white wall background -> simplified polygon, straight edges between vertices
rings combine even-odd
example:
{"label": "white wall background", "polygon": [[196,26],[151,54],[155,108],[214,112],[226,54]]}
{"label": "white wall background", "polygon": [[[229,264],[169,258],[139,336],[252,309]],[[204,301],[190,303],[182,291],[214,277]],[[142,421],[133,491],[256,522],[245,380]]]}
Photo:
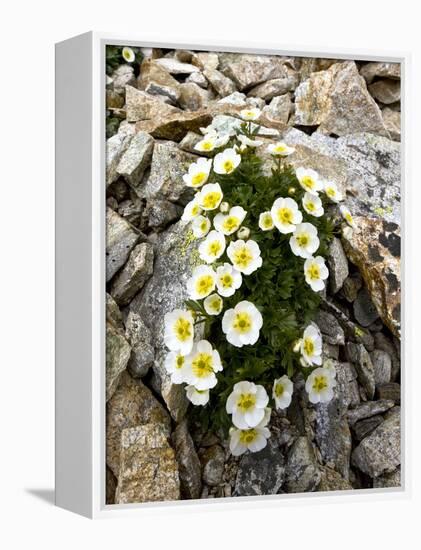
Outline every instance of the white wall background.
{"label": "white wall background", "polygon": [[408,328],[416,337],[419,327],[419,260],[419,225],[416,221],[420,203],[419,155],[420,143],[417,121],[421,123],[418,94],[420,89],[419,22],[414,2],[403,0],[399,2],[356,0],[342,4],[336,0],[302,0],[294,2],[250,2],[166,0],[91,0],[32,1],[16,0],[2,4],[0,73],[1,207],[0,320],[1,326],[0,391],[0,525],[0,545],[7,549],[134,548],[242,548],[253,549],[290,547],[321,549],[415,548],[413,541],[419,540],[420,470],[420,397],[419,355],[414,347],[411,383],[413,398],[412,465],[413,498],[369,502],[353,499],[345,503],[315,505],[303,500],[300,505],[250,509],[238,506],[238,511],[161,513],[152,517],[91,522],[51,506],[53,483],[53,272],[53,241],[54,54],[53,43],[91,29],[155,39],[205,42],[218,39],[276,43],[281,46],[357,48],[363,50],[408,51],[413,53],[411,120],[413,161],[411,202],[416,222],[406,229],[412,234],[413,250],[406,269],[415,277],[408,300],[412,308],[413,320]]}

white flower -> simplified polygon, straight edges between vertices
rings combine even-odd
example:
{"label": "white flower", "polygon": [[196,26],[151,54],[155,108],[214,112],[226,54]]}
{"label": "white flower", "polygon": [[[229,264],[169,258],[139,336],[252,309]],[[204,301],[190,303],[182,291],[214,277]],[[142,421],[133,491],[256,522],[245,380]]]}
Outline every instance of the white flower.
{"label": "white flower", "polygon": [[249,238],[250,234],[250,229],[246,227],[242,227],[238,230],[237,234],[238,238],[244,240]]}
{"label": "white flower", "polygon": [[197,201],[196,197],[188,203],[185,207],[181,220],[185,222],[188,222],[199,216],[202,211]]}
{"label": "white flower", "polygon": [[256,108],[246,108],[242,110],[241,110],[239,114],[242,119],[246,121],[252,121],[256,120],[260,117],[261,111],[260,109]]}
{"label": "white flower", "polygon": [[300,184],[304,190],[312,194],[315,194],[323,188],[323,183],[320,178],[318,173],[311,169],[301,168],[301,167],[296,170],[296,176]]}
{"label": "white flower", "polygon": [[214,169],[215,173],[220,174],[229,174],[233,172],[241,162],[241,156],[232,148],[227,148],[222,152],[217,154],[214,159]]}
{"label": "white flower", "polygon": [[296,225],[302,223],[302,215],[295,200],[289,197],[287,198],[279,198],[275,200],[271,209],[271,213],[274,224],[281,233],[286,234],[295,232]]}
{"label": "white flower", "polygon": [[225,235],[230,235],[238,230],[247,214],[247,212],[240,206],[235,206],[230,209],[228,214],[219,213],[215,216],[214,221],[214,225],[217,230],[221,232]]}
{"label": "white flower", "polygon": [[198,188],[205,184],[208,179],[212,164],[212,159],[199,158],[197,162],[193,163],[189,166],[188,173],[183,176],[183,180],[186,185],[194,188]]}
{"label": "white flower", "polygon": [[135,61],[135,54],[133,50],[129,47],[124,47],[122,50],[122,56],[126,62],[131,63]]}
{"label": "white flower", "polygon": [[235,292],[241,286],[242,282],[242,276],[240,272],[235,269],[232,265],[228,263],[224,263],[224,265],[217,268],[216,273],[217,278],[216,281],[218,292],[221,296],[228,297],[232,296]]}
{"label": "white flower", "polygon": [[304,265],[304,269],[305,279],[312,289],[312,290],[316,292],[324,289],[325,285],[324,280],[328,278],[329,274],[328,270],[325,264],[325,260],[320,256],[314,258],[313,257],[306,259]]}
{"label": "white flower", "polygon": [[285,375],[275,380],[273,385],[272,396],[275,402],[277,409],[283,409],[287,408],[290,404],[292,399],[293,389],[293,382]]}
{"label": "white flower", "polygon": [[237,270],[246,275],[249,275],[257,269],[261,267],[262,263],[262,259],[260,255],[260,249],[258,245],[255,241],[251,240],[246,241],[242,240],[238,240],[230,243],[227,250],[227,254],[233,265]]}
{"label": "white flower", "polygon": [[322,202],[319,196],[306,192],[303,197],[302,202],[304,210],[309,214],[315,217],[321,217],[324,213],[324,209],[322,205]]}
{"label": "white flower", "polygon": [[264,387],[248,381],[243,381],[235,384],[232,392],[229,396],[226,403],[226,410],[228,414],[232,414],[232,421],[235,427],[242,429],[246,429],[255,427],[265,419],[265,410],[269,400],[267,393]]}
{"label": "white flower", "polygon": [[252,345],[256,343],[259,337],[259,332],[263,324],[263,319],[261,314],[257,308],[251,302],[243,301],[237,304],[234,309],[230,309],[225,312],[222,321],[222,329],[226,336],[228,342],[237,347],[242,347],[245,345]]}
{"label": "white flower", "polygon": [[193,346],[194,328],[192,312],[179,309],[175,309],[165,315],[164,322],[165,327],[164,332],[164,343],[171,351],[179,351],[181,354],[186,355],[190,352]]}
{"label": "white flower", "polygon": [[210,152],[214,150],[216,146],[217,142],[217,138],[216,134],[208,134],[194,146],[194,149],[201,152]]}
{"label": "white flower", "polygon": [[304,258],[310,258],[319,247],[320,241],[317,235],[317,230],[315,226],[310,223],[302,223],[297,225],[295,230],[289,241],[292,252],[297,256]]}
{"label": "white flower", "polygon": [[242,134],[241,134],[237,136],[238,140],[241,142],[240,151],[244,151],[247,147],[257,147],[262,146],[263,142],[259,140],[253,140]]}
{"label": "white flower", "polygon": [[223,194],[219,183],[211,183],[203,186],[203,187],[197,195],[197,201],[201,209],[206,210],[206,211],[213,210],[219,207],[223,197]]}
{"label": "white flower", "polygon": [[258,223],[259,227],[262,231],[268,231],[273,229],[274,228],[274,224],[271,212],[267,211],[260,214]]}
{"label": "white flower", "polygon": [[219,208],[220,212],[224,213],[228,213],[230,209],[230,206],[228,202],[222,202]]}
{"label": "white flower", "polygon": [[186,369],[185,356],[178,352],[172,351],[166,356],[164,365],[167,371],[171,376],[171,382],[174,384],[180,384],[186,382]]}
{"label": "white flower", "polygon": [[193,270],[192,277],[187,282],[187,288],[190,298],[195,299],[203,299],[215,290],[216,282],[216,275],[214,271],[210,266],[200,265]]}
{"label": "white flower", "polygon": [[333,388],[336,386],[336,381],[331,369],[327,369],[322,367],[318,367],[310,374],[306,381],[305,387],[308,394],[309,401],[314,404],[319,403],[324,403],[328,402],[333,398],[334,394]]}
{"label": "white flower", "polygon": [[239,456],[243,454],[248,450],[252,452],[257,452],[263,449],[267,444],[267,440],[271,434],[264,421],[255,427],[244,430],[237,429],[232,427],[230,430],[230,438],[229,445],[232,456]]}
{"label": "white flower", "polygon": [[213,293],[206,298],[203,303],[205,311],[209,315],[215,316],[220,314],[223,308],[223,301],[221,297],[217,293]]}
{"label": "white flower", "polygon": [[355,224],[352,216],[351,213],[347,207],[343,205],[340,206],[340,211],[342,216],[349,226],[353,228],[355,227]]}
{"label": "white flower", "polygon": [[343,198],[342,194],[338,189],[337,185],[333,182],[329,181],[324,182],[324,190],[327,196],[332,202],[337,203],[343,200]]}
{"label": "white flower", "polygon": [[295,148],[291,147],[290,147],[286,144],[282,142],[278,142],[274,144],[270,144],[267,149],[269,153],[275,156],[283,156],[281,157],[287,156],[295,152]]}
{"label": "white flower", "polygon": [[193,234],[196,238],[201,238],[207,235],[211,227],[211,223],[209,219],[204,216],[200,215],[193,219],[191,227]]}
{"label": "white flower", "polygon": [[203,406],[207,404],[209,400],[209,390],[197,390],[193,385],[189,385],[185,388],[187,399],[194,405],[199,405]]}
{"label": "white flower", "polygon": [[320,332],[315,325],[308,325],[304,331],[300,350],[303,358],[307,365],[307,366],[316,365],[321,365],[322,361],[322,340]]}
{"label": "white flower", "polygon": [[212,263],[220,257],[221,257],[225,250],[226,244],[224,235],[218,231],[212,230],[205,239],[200,245],[198,249],[199,255],[201,259],[207,263]]}
{"label": "white flower", "polygon": [[217,350],[214,350],[209,342],[205,340],[201,340],[195,344],[190,354],[185,358],[186,364],[186,374],[187,382],[199,390],[204,390],[212,388],[217,384],[215,373],[223,370],[219,354]]}

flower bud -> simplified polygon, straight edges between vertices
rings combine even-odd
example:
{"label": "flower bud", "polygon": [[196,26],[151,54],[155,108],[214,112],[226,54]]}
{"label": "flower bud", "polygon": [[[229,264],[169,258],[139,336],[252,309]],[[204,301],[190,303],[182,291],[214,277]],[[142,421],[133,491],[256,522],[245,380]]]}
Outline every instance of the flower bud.
{"label": "flower bud", "polygon": [[246,227],[241,227],[237,233],[238,238],[241,239],[248,239],[248,238],[250,235],[250,229]]}
{"label": "flower bud", "polygon": [[288,193],[290,195],[294,195],[296,192],[296,188],[292,186],[290,188],[289,186]]}
{"label": "flower bud", "polygon": [[224,201],[220,205],[220,212],[225,213],[227,213],[228,212],[230,208],[229,203]]}
{"label": "flower bud", "polygon": [[293,343],[293,347],[292,348],[294,353],[298,353],[300,350],[302,342],[302,339],[298,339]]}

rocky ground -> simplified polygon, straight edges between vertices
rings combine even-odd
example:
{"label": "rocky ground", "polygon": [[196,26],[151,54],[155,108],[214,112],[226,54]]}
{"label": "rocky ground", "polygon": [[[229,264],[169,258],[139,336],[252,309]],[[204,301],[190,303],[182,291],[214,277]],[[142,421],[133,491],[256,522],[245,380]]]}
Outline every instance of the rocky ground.
{"label": "rocky ground", "polygon": [[[106,97],[108,128],[106,180],[107,195],[107,503],[117,503],[400,486],[400,72],[397,64],[183,51],[147,50],[138,75],[131,64],[121,64],[108,78]],[[343,190],[358,229],[333,240],[329,255],[330,283],[316,321],[324,337],[324,355],[335,363],[338,383],[333,401],[325,405],[310,405],[300,379],[296,378],[293,402],[286,412],[272,414],[270,441],[263,451],[234,458],[229,455],[226,441],[214,434],[204,433],[189,421],[188,404],[182,386],[172,385],[164,369],[163,314],[183,304],[186,284],[198,244],[179,218],[190,196],[181,178],[196,157],[193,147],[200,137],[200,128],[214,122],[219,128],[236,122],[236,115],[246,104],[263,108],[261,133],[264,140],[281,139],[297,149],[289,159],[293,165],[316,169],[323,177],[334,180]]]}

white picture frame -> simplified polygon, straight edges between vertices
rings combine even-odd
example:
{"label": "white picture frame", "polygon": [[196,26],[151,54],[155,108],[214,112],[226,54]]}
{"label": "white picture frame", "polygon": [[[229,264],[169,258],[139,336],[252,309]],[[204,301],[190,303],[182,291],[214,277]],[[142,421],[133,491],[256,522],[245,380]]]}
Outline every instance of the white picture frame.
{"label": "white picture frame", "polygon": [[283,495],[120,505],[105,505],[105,203],[105,45],[114,45],[197,49],[255,53],[399,62],[402,70],[402,220],[402,236],[405,244],[408,209],[407,167],[405,161],[408,112],[408,72],[411,58],[408,53],[390,54],[357,50],[315,50],[290,48],[281,44],[265,44],[258,48],[225,41],[202,44],[191,44],[142,41],[142,37],[126,37],[90,32],[56,44],[56,505],[90,518],[99,518],[155,512],[165,506],[179,513],[195,505],[209,509],[219,507],[299,505],[303,498],[335,503],[352,498],[365,501],[387,498],[405,498],[409,496],[408,470],[409,442],[407,437],[409,401],[408,388],[409,370],[405,299],[407,279],[403,260],[402,293],[403,299],[402,361],[405,367],[402,371],[402,488],[368,489],[330,493]]}

